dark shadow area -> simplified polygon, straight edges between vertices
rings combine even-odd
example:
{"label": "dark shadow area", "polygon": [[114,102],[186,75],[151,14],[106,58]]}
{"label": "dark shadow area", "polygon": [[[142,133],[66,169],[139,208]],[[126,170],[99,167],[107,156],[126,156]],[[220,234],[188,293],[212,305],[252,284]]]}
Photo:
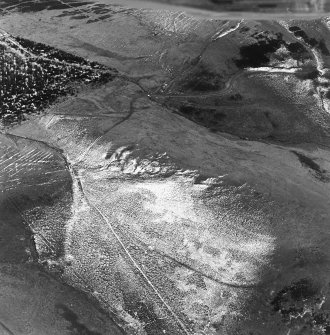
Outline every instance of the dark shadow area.
{"label": "dark shadow area", "polygon": [[58,304],[55,306],[57,310],[65,320],[66,320],[71,324],[68,326],[68,330],[74,334],[85,335],[103,335],[100,333],[95,331],[89,330],[87,326],[79,322],[78,317],[78,315],[70,309],[70,308],[63,304]]}

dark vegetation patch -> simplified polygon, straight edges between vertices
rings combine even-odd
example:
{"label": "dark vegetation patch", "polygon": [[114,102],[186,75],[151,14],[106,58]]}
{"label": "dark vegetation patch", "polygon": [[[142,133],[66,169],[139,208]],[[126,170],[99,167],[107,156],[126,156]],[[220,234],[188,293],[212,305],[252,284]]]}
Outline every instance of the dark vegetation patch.
{"label": "dark vegetation patch", "polygon": [[96,14],[106,14],[110,12],[114,12],[107,6],[109,5],[103,4],[96,4],[90,7],[90,9]]}
{"label": "dark vegetation patch", "polygon": [[239,31],[242,33],[247,32],[251,29],[250,28],[245,26],[241,27]]}
{"label": "dark vegetation patch", "polygon": [[125,311],[132,315],[132,317],[137,318],[144,324],[144,329],[147,335],[162,335],[165,333],[170,333],[169,328],[167,322],[163,319],[158,317],[154,311],[154,309],[152,305],[148,303],[142,301],[136,294],[128,292],[123,292],[123,298],[125,306]]}
{"label": "dark vegetation patch", "polygon": [[73,19],[79,20],[88,18],[90,17],[86,14],[77,14],[79,15],[75,15],[70,18]]}
{"label": "dark vegetation patch", "polygon": [[195,106],[189,105],[184,105],[179,108],[179,113],[184,116],[191,120],[208,128],[211,130],[219,130],[223,125],[224,120],[226,119],[227,115],[215,109],[211,109],[201,108]]}
{"label": "dark vegetation patch", "polygon": [[286,317],[295,316],[303,312],[303,302],[309,299],[313,299],[318,293],[318,288],[308,279],[305,278],[293,283],[290,286],[286,287],[279,291],[271,303],[275,312],[279,312]]}
{"label": "dark vegetation patch", "polygon": [[271,124],[274,129],[278,129],[279,128],[279,124],[273,120],[270,113],[268,112],[264,112],[265,117],[266,117]]}
{"label": "dark vegetation patch", "polygon": [[96,5],[88,6],[88,8],[80,9],[67,10],[62,12],[61,14],[57,15],[57,17],[64,17],[68,16],[72,17],[72,16],[84,13],[87,14],[91,15],[92,14],[103,14],[114,13],[114,12],[108,5],[104,4],[94,4]]}
{"label": "dark vegetation patch", "polygon": [[0,120],[5,126],[23,120],[29,114],[39,112],[47,107],[61,97],[72,94],[76,92],[75,86],[79,85],[94,84],[103,84],[113,79],[116,74],[115,70],[106,67],[94,62],[89,62],[82,58],[46,45],[21,38],[6,38],[3,45],[0,49]]}
{"label": "dark vegetation patch", "polygon": [[229,96],[229,100],[234,101],[242,101],[243,99],[242,95],[239,93],[234,94]]}
{"label": "dark vegetation patch", "polygon": [[[28,261],[29,257],[28,253],[25,251],[29,250],[34,262],[37,261],[35,245],[32,232],[28,228],[22,221],[22,218],[16,204],[16,197],[5,196],[4,200],[0,201],[0,209],[2,220],[0,220],[0,263],[24,263]],[[1,161],[2,170],[7,166],[2,164],[5,159]],[[2,174],[1,179],[6,181],[6,178]],[[2,183],[2,190],[6,189]],[[22,236],[19,240],[18,236]]]}
{"label": "dark vegetation patch", "polygon": [[223,78],[219,75],[207,69],[203,66],[200,66],[195,72],[191,73],[189,77],[182,82],[181,89],[186,92],[187,90],[204,92],[211,91],[215,91],[220,89],[224,87]]}
{"label": "dark vegetation patch", "polygon": [[84,65],[85,66],[89,66],[94,69],[101,69],[106,70],[106,67],[95,62],[90,62],[81,57],[72,54],[41,43],[34,42],[24,38],[16,37],[15,40],[24,48],[28,50],[28,52],[32,53],[36,55],[36,57],[41,56],[50,58],[50,59],[62,62],[66,62],[71,64],[80,66]]}
{"label": "dark vegetation patch", "polygon": [[322,53],[323,54],[327,56],[330,56],[330,52],[326,45],[324,40],[323,39],[319,42],[318,46],[320,50]]}
{"label": "dark vegetation patch", "polygon": [[112,16],[120,11],[121,13],[130,14],[134,12],[134,9],[127,8],[127,9],[120,8],[119,10],[116,10],[112,7],[116,7],[116,5],[111,5],[111,7],[106,4],[93,4],[84,8],[66,10],[61,13],[56,17],[69,17],[72,19],[88,19],[86,23],[91,23],[100,21],[111,18]]}
{"label": "dark vegetation patch", "polygon": [[295,75],[298,79],[305,80],[312,80],[317,79],[320,74],[320,73],[314,65],[308,64],[307,64],[297,71],[296,70]]}
{"label": "dark vegetation patch", "polygon": [[305,278],[295,282],[294,282],[289,286],[284,288],[276,294],[275,298],[271,302],[274,311],[280,313],[286,323],[299,323],[305,326],[304,328],[314,334],[314,330],[322,328],[326,330],[325,334],[329,334],[330,328],[330,321],[329,314],[326,310],[319,309],[318,305],[322,302],[322,298],[320,294],[319,289],[310,279]]}
{"label": "dark vegetation patch", "polygon": [[26,0],[0,0],[0,9],[6,9],[6,7],[10,7],[10,10],[15,9],[21,12],[36,12],[44,10],[55,10],[66,9],[74,7],[79,7],[93,3],[89,1],[69,0],[52,0],[34,1],[27,2]]}
{"label": "dark vegetation patch", "polygon": [[212,3],[217,4],[225,4],[223,3],[232,4],[233,2],[233,0],[211,0]]}
{"label": "dark vegetation patch", "polygon": [[295,36],[302,39],[306,44],[312,48],[316,48],[320,50],[324,55],[329,56],[330,54],[330,53],[323,38],[319,42],[318,40],[314,38],[310,38],[304,30],[297,26],[293,26],[288,29],[295,35]]}
{"label": "dark vegetation patch", "polygon": [[310,158],[296,151],[292,151],[298,158],[302,165],[313,170],[318,173],[322,173],[323,171],[320,166],[316,163]]}
{"label": "dark vegetation patch", "polygon": [[83,12],[80,10],[66,10],[64,11],[60,14],[56,16],[59,17],[66,17],[68,16],[73,17],[73,16],[81,14]]}
{"label": "dark vegetation patch", "polygon": [[108,15],[103,15],[99,17],[99,20],[103,20],[111,18],[113,16],[110,14],[106,14]]}
{"label": "dark vegetation patch", "polygon": [[79,322],[78,317],[70,308],[63,304],[57,304],[56,307],[57,310],[64,319],[70,323],[70,324],[67,328],[72,334],[87,335],[102,335],[101,333],[94,331],[90,330],[87,326]]}
{"label": "dark vegetation patch", "polygon": [[209,178],[211,177],[205,175],[199,174],[196,178],[195,176],[194,183],[195,184],[203,184],[203,182],[204,182]]}
{"label": "dark vegetation patch", "polygon": [[145,297],[141,297],[141,294],[132,291],[129,284],[127,282],[127,276],[119,271],[114,273],[114,279],[116,284],[120,289],[122,295],[124,311],[131,315],[134,319],[139,320],[142,325],[143,323],[144,334],[149,335],[177,334],[181,333],[178,328],[179,326],[175,319],[174,321],[166,309],[161,311],[154,310],[156,301],[151,301],[149,295]]}
{"label": "dark vegetation patch", "polygon": [[298,55],[302,53],[306,50],[304,46],[299,42],[292,42],[294,43],[289,43],[287,46],[287,48],[290,52],[294,54],[298,54]]}
{"label": "dark vegetation patch", "polygon": [[300,27],[294,26],[293,26],[288,29],[292,32],[296,32],[301,30]]}
{"label": "dark vegetation patch", "polygon": [[[278,57],[283,61],[283,57],[275,55],[274,54],[277,50],[283,46],[286,47],[289,52],[291,57],[299,62],[303,62],[305,60],[310,58],[310,54],[307,48],[301,42],[287,42],[283,40],[283,36],[280,32],[275,34],[267,31],[262,32],[257,32],[251,35],[255,40],[255,42],[249,45],[243,45],[240,49],[240,59],[234,60],[236,66],[240,68],[265,66],[269,64],[271,56]],[[289,28],[297,38],[301,38],[310,48],[317,48],[325,55],[329,56],[330,53],[323,38],[319,41],[314,38],[310,38],[303,30],[295,26]]]}
{"label": "dark vegetation patch", "polygon": [[327,170],[324,170],[315,162],[310,158],[296,151],[292,151],[298,158],[301,164],[305,167],[310,169],[314,172],[314,176],[318,179],[325,182],[329,181],[329,178],[325,175],[326,171]]}
{"label": "dark vegetation patch", "polygon": [[261,33],[256,33],[251,36],[256,39],[256,43],[248,45],[243,45],[240,49],[240,53],[241,59],[234,60],[235,64],[240,68],[265,66],[269,63],[270,59],[270,55],[278,50],[282,46],[284,42],[282,38],[282,34],[278,33],[273,36],[266,34],[269,32],[265,32]]}
{"label": "dark vegetation patch", "polygon": [[265,3],[261,4],[258,4],[258,8],[263,9],[273,9],[278,7],[278,5],[274,3]]}
{"label": "dark vegetation patch", "polygon": [[101,20],[99,19],[90,19],[85,23],[89,23],[87,24],[92,23],[98,22]]}
{"label": "dark vegetation patch", "polygon": [[297,37],[301,38],[305,43],[311,47],[314,47],[318,45],[318,41],[314,38],[310,38],[306,33],[306,32],[301,29],[300,27],[294,26],[292,27],[290,27],[289,30]]}
{"label": "dark vegetation patch", "polygon": [[302,43],[298,42],[294,42],[292,43],[286,43],[285,45],[288,50],[289,51],[292,58],[298,62],[302,62],[307,59],[309,59],[311,58],[309,53],[305,46]]}

